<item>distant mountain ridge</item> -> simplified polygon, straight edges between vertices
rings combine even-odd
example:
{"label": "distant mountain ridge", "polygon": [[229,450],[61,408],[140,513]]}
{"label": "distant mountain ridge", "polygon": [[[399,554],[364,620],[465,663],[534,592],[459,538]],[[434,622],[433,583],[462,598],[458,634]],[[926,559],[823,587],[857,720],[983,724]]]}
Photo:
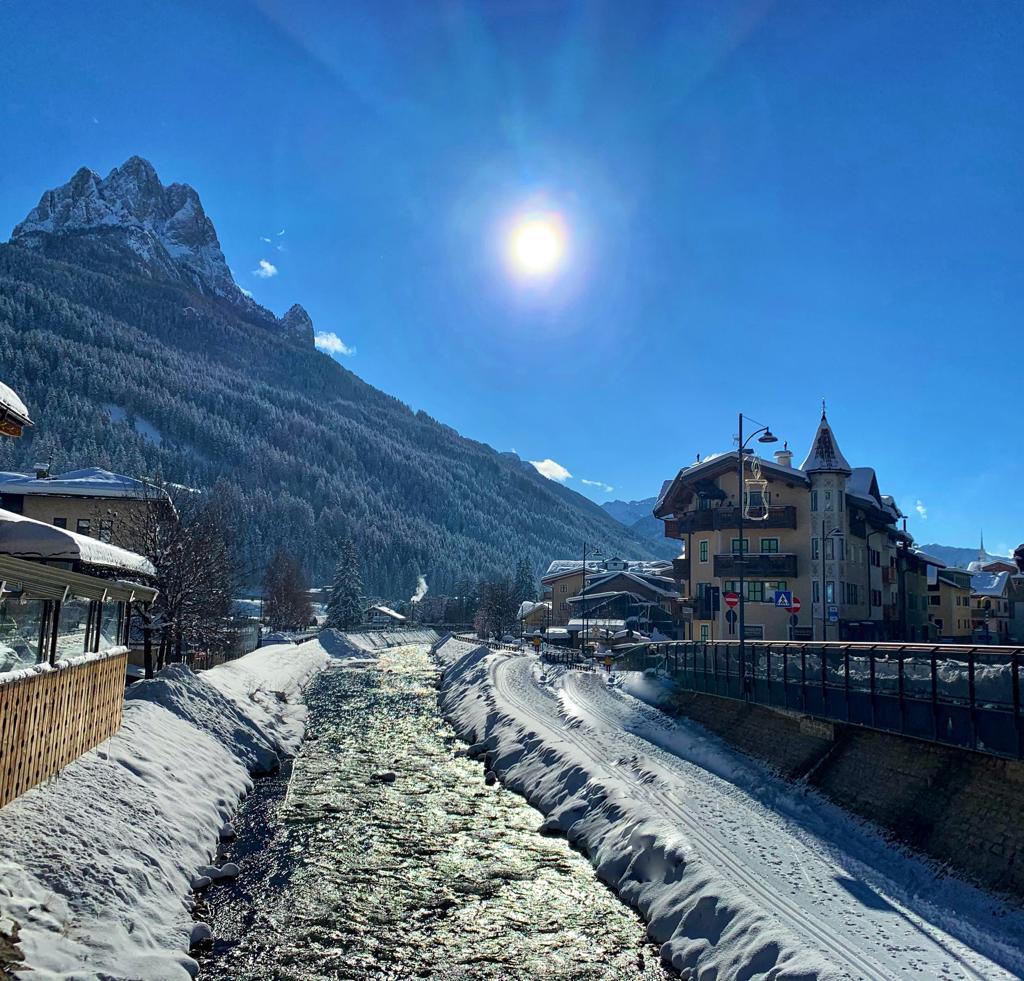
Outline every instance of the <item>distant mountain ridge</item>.
{"label": "distant mountain ridge", "polygon": [[[964,569],[972,562],[979,558],[979,549],[950,546],[933,543],[919,545],[921,550],[945,562],[947,566]],[[996,555],[985,551],[986,561],[1011,561],[1007,555]]]}
{"label": "distant mountain ridge", "polygon": [[653,496],[645,499],[630,501],[618,500],[603,502],[600,506],[620,523],[629,526],[643,518],[651,517],[657,498]]}
{"label": "distant mountain ridge", "polygon": [[243,295],[231,279],[214,229],[195,191],[185,185],[163,186],[149,163],[135,157],[103,179],[83,168],[64,186],[46,194],[0,249],[0,347],[4,352],[2,376],[27,402],[36,425],[23,439],[0,442],[0,470],[29,470],[37,459],[60,471],[94,465],[134,476],[159,474],[176,484],[212,490],[233,516],[237,548],[250,583],[259,583],[267,560],[279,546],[298,554],[315,583],[330,579],[340,538],[351,534],[360,548],[368,592],[398,599],[411,595],[422,573],[434,593],[464,588],[467,579],[508,572],[525,556],[539,573],[552,559],[575,556],[583,541],[599,541],[626,558],[647,559],[672,553],[665,544],[631,534],[592,501],[540,475],[515,454],[500,454],[374,388],[312,346],[313,321],[297,304],[280,319]]}

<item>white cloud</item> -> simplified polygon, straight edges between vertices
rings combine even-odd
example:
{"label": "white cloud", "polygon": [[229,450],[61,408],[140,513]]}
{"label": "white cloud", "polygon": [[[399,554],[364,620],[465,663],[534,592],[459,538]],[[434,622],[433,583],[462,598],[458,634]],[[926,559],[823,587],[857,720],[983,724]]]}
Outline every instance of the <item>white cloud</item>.
{"label": "white cloud", "polygon": [[529,461],[541,475],[547,478],[558,482],[563,483],[573,475],[564,467],[552,459],[548,458],[540,461]]}
{"label": "white cloud", "polygon": [[279,237],[285,235],[285,231],[286,230],[282,229],[280,231],[275,234]]}
{"label": "white cloud", "polygon": [[251,298],[253,294],[248,290],[243,287],[239,286],[239,290],[247,297]]}
{"label": "white cloud", "polygon": [[322,332],[315,335],[314,341],[317,348],[332,353],[347,356],[354,356],[356,353],[356,347],[345,344],[339,336],[334,332]]}
{"label": "white cloud", "polygon": [[922,520],[927,520],[928,516],[927,508],[919,498],[915,505],[915,509]]}
{"label": "white cloud", "polygon": [[268,237],[264,236],[260,236],[259,239],[262,242],[269,244],[271,243],[271,239]]}
{"label": "white cloud", "polygon": [[278,271],[277,267],[265,259],[260,259],[258,268],[252,271],[253,275],[264,279],[273,277],[277,275]]}
{"label": "white cloud", "polygon": [[275,247],[276,251],[282,252],[286,252],[288,251],[287,247],[283,244],[277,244]]}
{"label": "white cloud", "polygon": [[614,487],[600,480],[590,480],[582,477],[581,481],[584,485],[598,488],[606,493],[610,493],[614,491]]}

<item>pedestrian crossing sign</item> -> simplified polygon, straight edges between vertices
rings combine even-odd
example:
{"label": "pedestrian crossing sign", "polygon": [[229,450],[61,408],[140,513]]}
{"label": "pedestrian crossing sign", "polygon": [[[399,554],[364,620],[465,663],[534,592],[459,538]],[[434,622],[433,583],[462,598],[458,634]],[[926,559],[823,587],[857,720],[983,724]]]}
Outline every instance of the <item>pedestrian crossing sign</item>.
{"label": "pedestrian crossing sign", "polygon": [[789,609],[793,604],[793,596],[792,591],[777,590],[775,593],[775,607],[780,608]]}

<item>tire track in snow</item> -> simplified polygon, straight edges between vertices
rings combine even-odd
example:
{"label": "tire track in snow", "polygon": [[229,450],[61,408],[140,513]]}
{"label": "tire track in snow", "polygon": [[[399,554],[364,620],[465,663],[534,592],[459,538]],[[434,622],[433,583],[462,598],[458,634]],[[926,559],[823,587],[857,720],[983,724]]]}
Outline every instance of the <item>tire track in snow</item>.
{"label": "tire track in snow", "polygon": [[[630,786],[637,801],[667,814],[684,827],[691,838],[703,847],[706,856],[727,869],[733,879],[758,898],[763,912],[780,920],[787,931],[816,945],[842,968],[846,977],[878,981],[902,976],[879,963],[872,954],[861,949],[827,923],[815,918],[813,910],[804,909],[738,862],[727,843],[695,818],[674,796],[660,789],[658,784],[670,786],[680,781],[680,775],[653,760],[651,752],[643,752],[644,768],[659,775],[658,783],[646,783],[634,778]],[[510,658],[494,662],[490,668],[495,691],[517,711],[557,738],[571,743],[596,767],[607,769],[609,759],[617,760],[621,746],[613,747],[625,738],[644,741],[623,731],[620,721],[587,703],[589,708],[611,728],[613,749],[600,745],[600,731],[581,719],[587,732],[565,726],[561,709],[551,693],[539,689],[532,678],[532,660],[527,658]],[[986,977],[959,963],[960,978],[981,979]],[[554,718],[537,707],[537,695],[551,703]],[[915,944],[903,943],[902,951],[912,951]],[[954,966],[947,963],[947,971]]]}

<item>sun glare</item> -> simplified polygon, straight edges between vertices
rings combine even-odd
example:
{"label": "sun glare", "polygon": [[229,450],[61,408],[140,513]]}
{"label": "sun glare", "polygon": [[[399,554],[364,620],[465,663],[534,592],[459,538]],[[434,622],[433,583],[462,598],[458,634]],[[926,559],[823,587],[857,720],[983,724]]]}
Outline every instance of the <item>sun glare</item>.
{"label": "sun glare", "polygon": [[544,215],[523,218],[514,225],[509,239],[509,255],[512,266],[520,273],[527,276],[541,276],[553,273],[560,265],[565,254],[566,238],[563,220],[557,215]]}

